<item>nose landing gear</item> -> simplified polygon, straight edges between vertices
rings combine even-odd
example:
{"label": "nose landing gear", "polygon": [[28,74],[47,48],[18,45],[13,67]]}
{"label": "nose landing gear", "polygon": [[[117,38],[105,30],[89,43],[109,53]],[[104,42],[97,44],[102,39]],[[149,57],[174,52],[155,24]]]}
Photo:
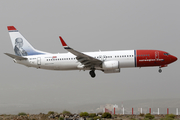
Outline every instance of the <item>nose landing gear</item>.
{"label": "nose landing gear", "polygon": [[91,70],[89,73],[93,79],[96,75],[95,72],[95,71],[96,70]]}
{"label": "nose landing gear", "polygon": [[162,71],[161,67],[160,66],[158,72],[161,73]]}

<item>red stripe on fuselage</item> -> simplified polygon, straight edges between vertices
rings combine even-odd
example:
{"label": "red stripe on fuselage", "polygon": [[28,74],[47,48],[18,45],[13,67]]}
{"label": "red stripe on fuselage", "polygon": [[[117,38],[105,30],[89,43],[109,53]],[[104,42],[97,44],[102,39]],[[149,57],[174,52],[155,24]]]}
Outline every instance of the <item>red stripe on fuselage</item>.
{"label": "red stripe on fuselage", "polygon": [[163,51],[157,50],[136,50],[136,57],[137,67],[141,67],[156,66],[163,66],[168,64],[172,62],[171,59],[170,60],[171,55],[164,55],[164,53],[168,53]]}

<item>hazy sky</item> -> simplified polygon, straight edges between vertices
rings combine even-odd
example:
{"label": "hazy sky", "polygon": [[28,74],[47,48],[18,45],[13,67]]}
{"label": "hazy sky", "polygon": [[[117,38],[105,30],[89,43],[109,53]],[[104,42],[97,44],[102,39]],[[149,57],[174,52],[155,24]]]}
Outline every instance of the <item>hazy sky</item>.
{"label": "hazy sky", "polygon": [[63,49],[59,40],[59,35],[61,35],[68,45],[77,50],[84,52],[88,51],[109,50],[145,49],[156,49],[166,51],[180,59],[180,42],[180,1],[176,0],[172,1],[168,0],[132,0],[75,0],[52,0],[33,0],[29,1],[19,0],[15,1],[7,0],[5,1],[0,1],[0,38],[2,42],[0,48],[1,52],[0,73],[0,114],[5,113],[10,110],[8,107],[17,106],[16,113],[20,107],[37,106],[33,109],[41,109],[43,105],[49,108],[58,107],[62,109],[66,109],[74,105],[80,105],[94,103],[113,103],[117,101],[143,99],[174,98],[180,98],[179,94],[180,88],[180,74],[179,70],[180,64],[179,60],[171,64],[167,68],[163,68],[162,74],[158,73],[158,67],[142,68],[131,68],[121,69],[121,73],[105,74],[100,71],[96,71],[96,78],[92,79],[89,74],[89,71],[52,71],[25,67],[14,63],[12,59],[4,54],[6,52],[14,54],[9,35],[7,30],[7,26],[12,25],[16,27],[21,33],[36,49],[53,53],[63,53],[68,51]]}

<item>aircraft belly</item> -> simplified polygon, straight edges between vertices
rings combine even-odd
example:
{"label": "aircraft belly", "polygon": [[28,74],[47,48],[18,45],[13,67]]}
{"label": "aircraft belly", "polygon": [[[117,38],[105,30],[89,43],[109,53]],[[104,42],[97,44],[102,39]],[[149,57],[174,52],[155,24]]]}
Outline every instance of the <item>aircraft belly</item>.
{"label": "aircraft belly", "polygon": [[135,67],[135,65],[134,58],[126,58],[128,59],[124,59],[120,60],[120,67],[122,68]]}
{"label": "aircraft belly", "polygon": [[43,65],[42,66],[42,70],[44,68],[45,69],[58,70],[76,70],[77,69],[77,65],[79,64],[72,62],[58,62],[56,63],[47,63]]}

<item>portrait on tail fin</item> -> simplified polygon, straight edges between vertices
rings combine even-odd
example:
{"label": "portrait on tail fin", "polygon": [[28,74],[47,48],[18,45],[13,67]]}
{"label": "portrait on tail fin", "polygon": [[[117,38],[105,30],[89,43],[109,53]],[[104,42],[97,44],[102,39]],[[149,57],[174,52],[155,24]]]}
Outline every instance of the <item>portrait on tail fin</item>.
{"label": "portrait on tail fin", "polygon": [[21,56],[27,56],[27,52],[23,49],[23,39],[21,38],[16,38],[15,40],[15,44],[14,51],[16,55]]}

